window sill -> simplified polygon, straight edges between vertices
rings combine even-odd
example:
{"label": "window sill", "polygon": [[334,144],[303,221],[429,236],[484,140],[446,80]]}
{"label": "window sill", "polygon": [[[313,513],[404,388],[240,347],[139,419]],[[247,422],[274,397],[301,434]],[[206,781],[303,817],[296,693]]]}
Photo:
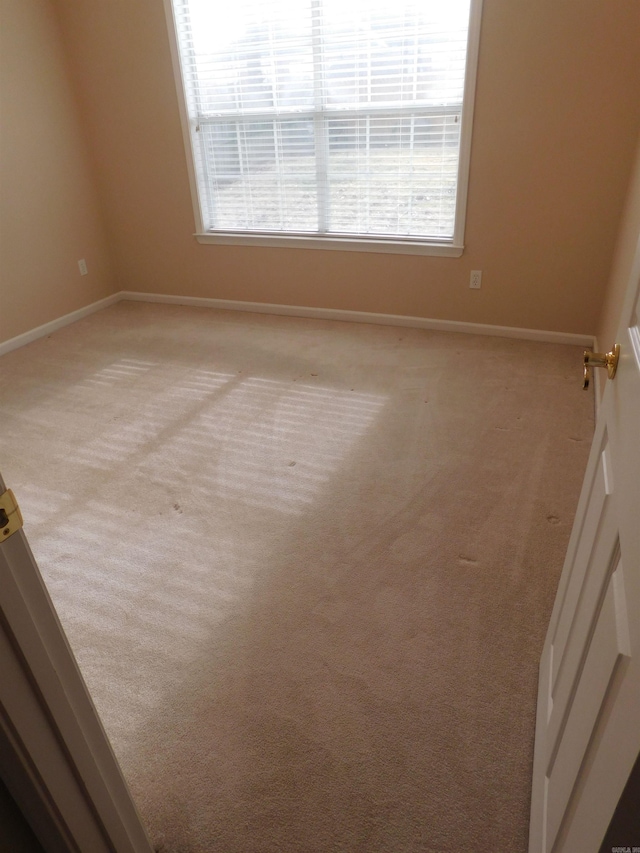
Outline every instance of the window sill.
{"label": "window sill", "polygon": [[255,246],[283,248],[316,249],[346,251],[402,254],[432,256],[461,257],[465,247],[448,242],[439,243],[435,242],[401,241],[378,239],[366,239],[335,237],[304,236],[265,234],[215,233],[194,234],[199,243],[204,244]]}

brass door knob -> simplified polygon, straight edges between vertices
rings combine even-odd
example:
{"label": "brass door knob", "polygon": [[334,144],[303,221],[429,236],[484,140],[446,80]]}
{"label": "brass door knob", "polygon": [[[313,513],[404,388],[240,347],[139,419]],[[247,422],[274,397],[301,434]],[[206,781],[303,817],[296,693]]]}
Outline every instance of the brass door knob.
{"label": "brass door knob", "polygon": [[584,350],[583,367],[583,391],[589,388],[593,367],[598,367],[607,368],[608,379],[614,379],[616,372],[619,358],[620,348],[620,344],[615,344],[614,349],[607,353],[595,353],[590,350]]}

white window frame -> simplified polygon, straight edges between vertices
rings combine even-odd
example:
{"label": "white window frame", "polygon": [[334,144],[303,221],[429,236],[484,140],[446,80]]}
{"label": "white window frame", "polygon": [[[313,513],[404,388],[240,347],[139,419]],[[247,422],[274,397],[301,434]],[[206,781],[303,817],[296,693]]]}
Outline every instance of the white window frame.
{"label": "white window frame", "polygon": [[206,231],[203,223],[199,185],[196,176],[195,162],[196,126],[188,114],[172,0],[164,0],[170,46],[184,142],[195,224],[195,237],[199,243],[206,244],[282,247],[457,257],[463,255],[470,164],[472,131],[483,0],[471,0],[464,89],[462,106],[455,224],[452,238],[429,239],[404,237],[384,238],[380,237],[324,235],[260,232],[217,231],[213,233]]}

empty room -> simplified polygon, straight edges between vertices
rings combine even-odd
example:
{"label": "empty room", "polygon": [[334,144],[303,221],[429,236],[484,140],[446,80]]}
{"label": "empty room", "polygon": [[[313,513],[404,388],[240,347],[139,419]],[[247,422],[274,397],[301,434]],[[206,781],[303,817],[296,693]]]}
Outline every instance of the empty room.
{"label": "empty room", "polygon": [[495,0],[126,0],[0,0],[0,849],[28,853],[460,853],[601,853],[640,844],[635,803],[640,778],[640,492],[640,5],[634,0],[568,2]]}

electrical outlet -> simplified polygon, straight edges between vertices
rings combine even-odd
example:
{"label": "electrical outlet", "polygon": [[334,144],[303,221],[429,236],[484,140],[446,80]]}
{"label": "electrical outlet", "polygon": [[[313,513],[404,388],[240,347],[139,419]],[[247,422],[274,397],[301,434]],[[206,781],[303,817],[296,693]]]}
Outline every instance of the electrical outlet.
{"label": "electrical outlet", "polygon": [[473,270],[470,274],[470,282],[469,287],[472,289],[480,289],[481,287],[482,271],[478,270]]}
{"label": "electrical outlet", "polygon": [[87,264],[85,259],[82,259],[78,261],[78,265],[80,272],[80,274],[84,276],[88,274]]}

